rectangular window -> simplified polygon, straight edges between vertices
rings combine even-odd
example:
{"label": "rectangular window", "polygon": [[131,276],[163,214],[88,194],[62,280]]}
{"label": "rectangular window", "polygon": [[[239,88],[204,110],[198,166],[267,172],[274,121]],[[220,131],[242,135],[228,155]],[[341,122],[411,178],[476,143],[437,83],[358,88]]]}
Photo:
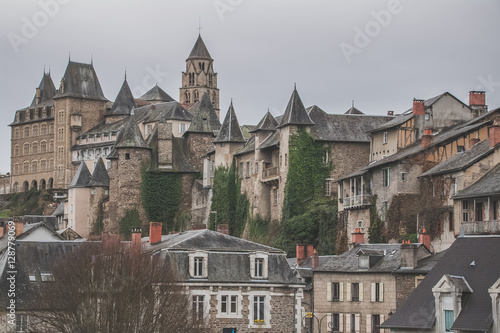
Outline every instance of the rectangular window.
{"label": "rectangular window", "polygon": [[238,296],[234,295],[233,294],[230,298],[230,313],[233,314],[237,314],[237,300]]}
{"label": "rectangular window", "polygon": [[197,320],[202,320],[204,315],[204,296],[202,295],[195,295],[193,296],[192,311],[193,309],[192,314],[194,319]]}
{"label": "rectangular window", "polygon": [[351,301],[359,301],[359,283],[352,283],[351,286]]}
{"label": "rectangular window", "polygon": [[388,140],[388,132],[384,132],[383,135],[383,144],[387,144]]}
{"label": "rectangular window", "polygon": [[499,220],[498,211],[498,201],[493,201],[492,212],[492,218],[489,220]]}
{"label": "rectangular window", "polygon": [[[339,315],[338,313],[332,313],[331,324],[331,330],[334,331],[338,331],[340,330]],[[330,329],[329,327],[328,329]]]}
{"label": "rectangular window", "polygon": [[16,314],[16,332],[28,332],[28,316],[23,314]]}
{"label": "rectangular window", "polygon": [[406,182],[407,178],[407,174],[406,172],[402,172],[401,174],[401,178],[402,182]]}
{"label": "rectangular window", "polygon": [[256,258],[255,261],[255,277],[263,277],[264,261],[264,259],[262,258]]}
{"label": "rectangular window", "polygon": [[39,274],[41,275],[41,281],[44,282],[51,282],[55,281],[54,277],[52,273],[43,273]]}
{"label": "rectangular window", "polygon": [[326,179],[325,182],[325,196],[329,197],[330,195],[331,197],[331,189],[333,181],[330,179]]}
{"label": "rectangular window", "polygon": [[469,209],[468,201],[466,200],[462,200],[462,222],[468,222],[469,220],[469,216],[468,207]]}
{"label": "rectangular window", "polygon": [[265,296],[254,296],[254,323],[257,325],[265,324]]}
{"label": "rectangular window", "polygon": [[279,189],[275,188],[273,190],[273,203],[275,206],[278,205],[278,190]]}
{"label": "rectangular window", "polygon": [[244,168],[243,162],[240,162],[239,165],[239,177],[242,178],[243,178],[244,172],[243,166]]}
{"label": "rectangular window", "polygon": [[380,327],[379,329],[380,321],[380,315],[372,315],[371,320],[372,333],[380,333]]}
{"label": "rectangular window", "polygon": [[451,328],[454,322],[454,314],[453,310],[446,310],[444,311],[445,317],[445,332],[453,332],[453,330]]}
{"label": "rectangular window", "polygon": [[389,187],[390,185],[390,169],[388,168],[386,168],[382,170],[383,176],[383,186],[385,187]]}
{"label": "rectangular window", "polygon": [[380,294],[381,290],[380,285],[380,283],[375,283],[375,302],[379,302],[381,301]]}
{"label": "rectangular window", "polygon": [[340,299],[340,284],[337,282],[333,283],[332,284],[332,301],[339,301]]}
{"label": "rectangular window", "polygon": [[203,275],[203,257],[195,257],[194,260],[194,269],[193,276],[196,277],[202,277]]}
{"label": "rectangular window", "polygon": [[350,328],[350,333],[356,333],[356,316],[355,314],[351,314],[350,319],[350,324],[351,330]]}
{"label": "rectangular window", "polygon": [[179,133],[184,133],[186,130],[186,124],[179,124]]}
{"label": "rectangular window", "polygon": [[247,162],[246,165],[246,177],[250,177],[250,172],[251,174],[250,169],[250,162]]}
{"label": "rectangular window", "polygon": [[226,314],[227,314],[228,296],[223,295],[222,297],[221,295],[221,313]]}
{"label": "rectangular window", "polygon": [[483,203],[481,202],[476,202],[475,209],[475,217],[477,218],[474,220],[478,222],[483,221]]}

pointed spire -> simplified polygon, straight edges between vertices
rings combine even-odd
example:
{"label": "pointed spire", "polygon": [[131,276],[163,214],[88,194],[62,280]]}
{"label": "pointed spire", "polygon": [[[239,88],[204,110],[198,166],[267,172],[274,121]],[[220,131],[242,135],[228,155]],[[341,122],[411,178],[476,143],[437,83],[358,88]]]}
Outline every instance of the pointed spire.
{"label": "pointed spire", "polygon": [[207,48],[206,48],[205,44],[202,39],[200,34],[188,58],[189,59],[204,59],[213,60],[210,55]]}
{"label": "pointed spire", "polygon": [[223,123],[218,134],[218,135],[214,141],[214,143],[242,143],[246,142],[241,131],[237,117],[233,106],[232,99],[227,113]]}
{"label": "pointed spire", "polygon": [[188,129],[185,133],[190,133],[194,132],[203,133],[212,133],[215,131],[220,129],[221,125],[207,91],[205,92],[202,97],[199,103],[193,111],[196,112],[191,124]]}
{"label": "pointed spire", "polygon": [[156,84],[156,85],[138,99],[149,101],[171,102],[175,100],[163,90]]}
{"label": "pointed spire", "polygon": [[268,110],[264,117],[262,118],[255,128],[251,131],[249,132],[251,133],[259,131],[274,131],[278,125],[278,123],[274,117],[273,117],[268,108]]}
{"label": "pointed spire", "polygon": [[99,158],[95,167],[92,175],[88,184],[88,186],[93,187],[109,187],[109,176],[105,166],[102,158]]}
{"label": "pointed spire", "polygon": [[282,127],[288,125],[314,125],[314,122],[310,118],[307,113],[298,93],[296,89],[296,85],[294,85],[294,89],[284,114],[278,127]]}
{"label": "pointed spire", "polygon": [[56,95],[57,91],[53,82],[50,76],[50,73],[45,73],[45,69],[44,68],[44,73],[40,82],[37,88],[40,90],[38,103],[37,102],[37,92],[33,98],[31,105],[32,106],[50,100]]}
{"label": "pointed spire", "polygon": [[127,71],[125,67],[124,78],[124,80],[127,81]]}
{"label": "pointed spire", "polygon": [[91,54],[91,64],[93,67],[93,54]]}
{"label": "pointed spire", "polygon": [[90,172],[84,161],[82,161],[73,178],[69,186],[69,188],[80,187],[86,187],[88,184],[90,180],[91,176]]}
{"label": "pointed spire", "polygon": [[140,130],[134,118],[135,117],[129,117],[123,126],[120,132],[116,141],[115,147],[116,149],[121,148],[144,148],[149,149],[143,138]]}
{"label": "pointed spire", "polygon": [[125,79],[119,92],[113,104],[111,109],[105,115],[127,115],[131,114],[131,110],[136,107],[135,101],[129,86],[126,79],[126,71],[125,74]]}

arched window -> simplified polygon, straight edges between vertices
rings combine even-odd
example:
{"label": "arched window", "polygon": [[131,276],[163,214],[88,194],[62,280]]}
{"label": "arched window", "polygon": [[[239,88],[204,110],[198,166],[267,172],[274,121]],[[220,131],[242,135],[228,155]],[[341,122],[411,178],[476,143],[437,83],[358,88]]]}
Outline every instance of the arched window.
{"label": "arched window", "polygon": [[194,92],[194,101],[195,103],[199,101],[199,93],[196,89]]}
{"label": "arched window", "polygon": [[195,82],[195,73],[189,73],[189,86],[194,86]]}
{"label": "arched window", "polygon": [[39,129],[38,125],[33,125],[32,130],[32,136],[38,136],[39,134]]}
{"label": "arched window", "polygon": [[38,163],[37,161],[33,161],[31,165],[31,169],[32,173],[34,173],[38,172]]}
{"label": "arched window", "polygon": [[47,148],[47,144],[46,141],[41,141],[40,144],[40,151],[41,153],[45,153]]}
{"label": "arched window", "polygon": [[47,124],[42,124],[40,127],[41,136],[42,135],[46,135],[47,133]]}
{"label": "arched window", "polygon": [[50,124],[49,127],[49,134],[54,134],[54,124]]}
{"label": "arched window", "polygon": [[14,175],[19,175],[19,164],[16,163],[14,166]]}
{"label": "arched window", "polygon": [[29,172],[29,162],[24,162],[23,165],[23,172],[24,174],[28,174]]}
{"label": "arched window", "polygon": [[185,103],[190,103],[190,94],[187,90],[185,93]]}
{"label": "arched window", "polygon": [[19,155],[20,151],[18,150],[20,150],[19,145],[15,145],[14,150],[14,157],[20,156]]}
{"label": "arched window", "polygon": [[48,171],[52,171],[54,168],[54,159],[50,159],[49,162],[48,169],[49,167]]}
{"label": "arched window", "polygon": [[213,92],[212,95],[212,103],[215,107],[216,101],[216,92]]}
{"label": "arched window", "polygon": [[26,138],[30,136],[30,127],[28,126],[27,125],[24,129],[24,137]]}
{"label": "arched window", "polygon": [[14,139],[19,139],[20,137],[19,133],[20,133],[19,127],[18,129],[17,127],[14,131]]}
{"label": "arched window", "polygon": [[39,145],[38,142],[33,142],[32,145],[32,154],[36,154],[38,153],[38,149]]}
{"label": "arched window", "polygon": [[40,171],[44,172],[47,171],[47,161],[45,160],[41,160],[40,163]]}
{"label": "arched window", "polygon": [[49,147],[49,152],[53,152],[54,150],[54,140],[50,140]]}
{"label": "arched window", "polygon": [[23,155],[29,155],[30,151],[30,145],[29,143],[25,143],[23,146]]}
{"label": "arched window", "polygon": [[58,131],[58,140],[64,140],[64,128],[59,128]]}
{"label": "arched window", "polygon": [[107,147],[105,148],[104,149],[103,157],[107,157],[108,153],[109,153],[109,149]]}

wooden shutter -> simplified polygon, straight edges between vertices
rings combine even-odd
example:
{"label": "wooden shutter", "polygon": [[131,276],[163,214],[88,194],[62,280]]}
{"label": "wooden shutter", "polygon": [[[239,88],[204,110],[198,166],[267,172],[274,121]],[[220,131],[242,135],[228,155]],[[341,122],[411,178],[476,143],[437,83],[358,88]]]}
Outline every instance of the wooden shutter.
{"label": "wooden shutter", "polygon": [[341,301],[342,303],[343,299],[343,284],[341,281],[339,284],[339,301]]}
{"label": "wooden shutter", "polygon": [[346,287],[347,291],[346,289],[347,295],[347,301],[352,301],[351,294],[351,283],[346,283]]}
{"label": "wooden shutter", "polygon": [[371,320],[371,314],[367,314],[366,317],[366,333],[372,333]]}
{"label": "wooden shutter", "polygon": [[[385,320],[385,318],[383,314],[380,314],[380,325],[381,323],[382,325]],[[385,333],[385,329],[382,329],[381,327],[380,332],[381,333]]]}
{"label": "wooden shutter", "polygon": [[375,302],[376,300],[376,283],[371,283],[371,302]]}
{"label": "wooden shutter", "polygon": [[265,256],[263,262],[264,267],[263,268],[263,278],[267,279],[268,277],[268,256]]}
{"label": "wooden shutter", "polygon": [[360,332],[360,328],[361,322],[360,314],[355,314],[355,329],[356,333],[359,333]]}
{"label": "wooden shutter", "polygon": [[347,313],[346,316],[346,332],[349,333],[351,332],[351,314]]}
{"label": "wooden shutter", "polygon": [[344,314],[340,313],[339,314],[339,332],[344,332],[344,319],[343,321],[344,317]]}
{"label": "wooden shutter", "polygon": [[255,256],[254,254],[250,254],[250,270],[251,278],[254,278],[255,276]]}
{"label": "wooden shutter", "polygon": [[383,298],[384,292],[383,283],[380,283],[379,286],[379,301],[382,302],[384,301],[384,296]]}
{"label": "wooden shutter", "polygon": [[328,282],[326,288],[327,286],[327,293],[326,291],[327,295],[326,295],[327,297],[327,301],[330,302],[332,301],[332,283],[330,282]]}
{"label": "wooden shutter", "polygon": [[362,302],[363,300],[363,292],[364,290],[363,283],[359,283],[359,301]]}

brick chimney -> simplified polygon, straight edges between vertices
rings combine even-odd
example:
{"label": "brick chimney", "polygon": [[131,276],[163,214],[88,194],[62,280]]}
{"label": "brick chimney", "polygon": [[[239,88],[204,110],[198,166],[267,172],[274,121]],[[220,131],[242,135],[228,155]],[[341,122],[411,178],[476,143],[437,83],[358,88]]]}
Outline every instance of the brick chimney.
{"label": "brick chimney", "polygon": [[422,232],[419,235],[419,242],[423,244],[430,252],[431,250],[431,240],[430,235],[425,227]]}
{"label": "brick chimney", "polygon": [[230,234],[229,233],[229,225],[227,224],[218,224],[217,227],[217,232],[222,233],[226,235]]}
{"label": "brick chimney", "polygon": [[133,251],[137,251],[138,252],[141,250],[142,246],[141,241],[142,235],[142,231],[141,227],[133,227],[131,232],[132,238],[132,247]]}
{"label": "brick chimney", "polygon": [[476,117],[483,114],[487,112],[488,108],[486,104],[485,97],[485,91],[470,91],[469,94],[469,106],[471,107],[473,114],[474,117]]}
{"label": "brick chimney", "polygon": [[160,222],[150,222],[149,242],[151,246],[152,245],[159,243],[161,241],[162,229],[162,223]]}
{"label": "brick chimney", "polygon": [[15,224],[15,237],[16,237],[23,233],[24,224],[23,221],[16,221]]}
{"label": "brick chimney", "polygon": [[480,142],[480,139],[478,138],[471,138],[470,141],[470,147],[474,146],[475,145]]}
{"label": "brick chimney", "polygon": [[490,147],[493,147],[500,143],[500,117],[498,116],[494,118],[494,123],[488,128],[489,130],[489,137]]}
{"label": "brick chimney", "polygon": [[413,114],[416,115],[425,115],[425,111],[424,100],[416,99],[414,97],[413,102]]}
{"label": "brick chimney", "polygon": [[355,233],[352,233],[352,243],[364,243],[364,232],[363,234],[360,230],[360,228],[356,228],[355,231]]}
{"label": "brick chimney", "polygon": [[314,249],[313,245],[296,245],[296,256],[297,264],[299,264],[299,265],[304,261],[310,256],[313,254],[314,250]]}
{"label": "brick chimney", "polygon": [[318,267],[319,265],[319,256],[316,250],[313,250],[312,259],[312,269],[314,269]]}
{"label": "brick chimney", "polygon": [[422,148],[426,148],[427,147],[433,143],[433,139],[432,130],[430,129],[425,129],[421,141],[421,146]]}
{"label": "brick chimney", "polygon": [[403,241],[403,242],[400,249],[401,255],[401,268],[413,268],[417,267],[418,263],[418,259],[417,252],[418,247],[417,244],[413,244],[408,241]]}
{"label": "brick chimney", "polygon": [[388,111],[387,112],[387,116],[394,116],[394,111],[390,111],[392,110]]}

